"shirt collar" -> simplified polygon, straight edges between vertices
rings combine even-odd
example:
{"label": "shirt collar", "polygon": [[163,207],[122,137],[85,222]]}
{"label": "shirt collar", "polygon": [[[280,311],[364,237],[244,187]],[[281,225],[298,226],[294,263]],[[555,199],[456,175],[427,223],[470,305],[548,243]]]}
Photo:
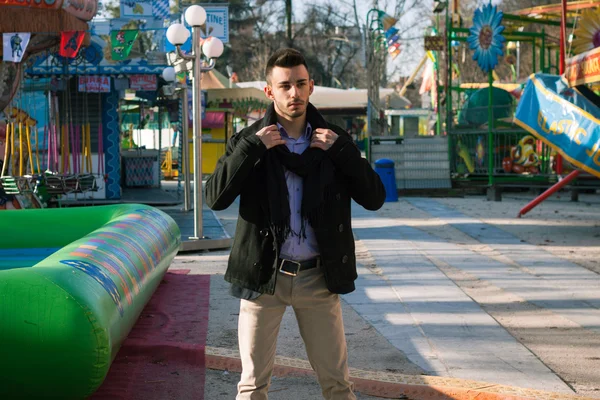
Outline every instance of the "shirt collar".
{"label": "shirt collar", "polygon": [[[308,141],[311,139],[312,133],[312,128],[311,124],[307,121],[305,131],[303,136],[296,140],[303,141]],[[277,126],[281,134],[287,138],[290,138],[287,132],[283,126],[279,123],[277,123]]]}

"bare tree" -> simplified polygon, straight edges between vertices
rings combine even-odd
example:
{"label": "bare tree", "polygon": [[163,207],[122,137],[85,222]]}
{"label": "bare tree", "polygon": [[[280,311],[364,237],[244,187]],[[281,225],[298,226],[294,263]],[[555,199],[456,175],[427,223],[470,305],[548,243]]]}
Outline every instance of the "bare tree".
{"label": "bare tree", "polygon": [[364,75],[364,69],[362,65],[361,51],[362,47],[360,30],[353,25],[351,14],[347,11],[342,10],[332,3],[322,5],[310,5],[303,22],[298,24],[294,39],[295,46],[303,50],[310,68],[312,76],[316,83],[325,86],[352,87],[359,85]]}
{"label": "bare tree", "polygon": [[262,0],[253,1],[242,17],[232,25],[232,31],[230,35],[230,45],[223,57],[238,74],[242,81],[255,80],[264,80],[264,72],[269,55],[276,49],[284,45],[286,39],[283,30],[273,28],[281,25],[282,13],[282,3]]}

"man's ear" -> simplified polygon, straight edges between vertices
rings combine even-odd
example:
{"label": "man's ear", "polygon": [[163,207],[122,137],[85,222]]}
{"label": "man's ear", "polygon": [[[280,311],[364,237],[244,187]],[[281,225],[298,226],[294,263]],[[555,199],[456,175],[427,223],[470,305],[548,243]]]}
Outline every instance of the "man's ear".
{"label": "man's ear", "polygon": [[267,84],[264,88],[264,92],[267,98],[271,99],[269,100],[274,100],[274,97],[272,92],[272,88],[271,86]]}
{"label": "man's ear", "polygon": [[312,94],[314,90],[314,80],[311,79],[309,85],[309,95],[313,95]]}

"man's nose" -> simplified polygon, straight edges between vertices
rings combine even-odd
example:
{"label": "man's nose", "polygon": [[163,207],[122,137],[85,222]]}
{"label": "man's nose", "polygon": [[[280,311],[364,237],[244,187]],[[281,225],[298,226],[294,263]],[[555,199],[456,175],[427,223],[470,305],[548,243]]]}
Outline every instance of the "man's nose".
{"label": "man's nose", "polygon": [[298,93],[298,89],[297,86],[293,85],[292,85],[290,89],[290,94],[292,97],[296,97],[297,93]]}

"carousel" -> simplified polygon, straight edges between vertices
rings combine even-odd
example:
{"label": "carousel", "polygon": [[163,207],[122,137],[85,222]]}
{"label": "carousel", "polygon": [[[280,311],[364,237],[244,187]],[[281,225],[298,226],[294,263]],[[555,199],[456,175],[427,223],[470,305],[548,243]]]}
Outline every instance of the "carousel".
{"label": "carousel", "polygon": [[28,61],[34,56],[60,44],[62,32],[81,32],[84,40],[78,44],[85,46],[90,43],[88,23],[96,14],[98,7],[98,0],[46,0],[33,2],[17,0],[0,0],[0,31],[3,35],[4,42],[0,50],[0,118],[0,209],[25,208],[42,208],[42,203],[37,188],[44,187],[51,192],[55,190],[64,191],[68,186],[71,191],[81,190],[93,180],[72,174],[66,175],[52,170],[52,156],[60,152],[51,138],[56,137],[56,132],[39,131],[35,117],[21,108],[18,100],[24,79],[24,75]]}

